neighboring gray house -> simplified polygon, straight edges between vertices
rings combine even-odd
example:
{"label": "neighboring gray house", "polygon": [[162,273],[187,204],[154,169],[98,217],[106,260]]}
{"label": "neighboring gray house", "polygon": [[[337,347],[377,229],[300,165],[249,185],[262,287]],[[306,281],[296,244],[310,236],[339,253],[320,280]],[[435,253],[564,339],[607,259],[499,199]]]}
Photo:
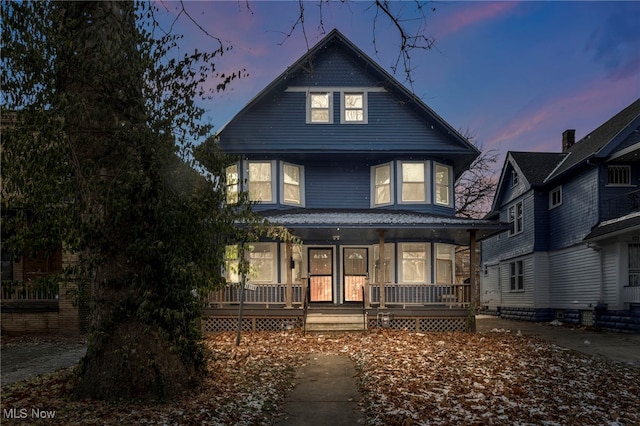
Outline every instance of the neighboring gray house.
{"label": "neighboring gray house", "polygon": [[562,153],[509,152],[503,166],[491,213],[486,217],[512,223],[510,230],[491,237],[482,242],[481,269],[481,304],[486,310],[495,312],[506,318],[540,321],[558,319],[564,322],[640,332],[640,98],[576,143],[575,130],[566,130],[562,136]]}

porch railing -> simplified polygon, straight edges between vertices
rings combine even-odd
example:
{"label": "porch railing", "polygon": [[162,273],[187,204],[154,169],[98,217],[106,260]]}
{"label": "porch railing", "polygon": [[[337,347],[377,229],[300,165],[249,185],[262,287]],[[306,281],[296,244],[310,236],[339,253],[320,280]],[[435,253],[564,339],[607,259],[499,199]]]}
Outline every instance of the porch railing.
{"label": "porch railing", "polygon": [[[250,290],[246,288],[244,298],[244,304],[249,304],[272,305],[286,305],[286,298],[287,284],[277,284],[258,284],[252,285]],[[210,292],[205,303],[209,306],[221,306],[240,303],[241,287],[237,284],[231,284],[220,290]],[[303,293],[301,284],[292,284],[292,303],[295,305],[302,305],[303,301]]]}
{"label": "porch railing", "polygon": [[640,303],[640,286],[624,286],[622,293],[622,301],[627,304],[632,303]]}
{"label": "porch railing", "polygon": [[[469,305],[471,298],[470,284],[400,284],[386,283],[384,287],[385,299],[385,305],[419,306],[432,305],[446,305],[450,307],[465,307]],[[370,290],[370,299],[371,303],[375,304],[380,302],[380,284],[371,284],[369,288]]]}
{"label": "porch railing", "polygon": [[59,287],[57,283],[46,280],[35,280],[33,281],[2,281],[1,286],[1,291],[0,296],[3,301],[40,301],[44,300],[49,301],[58,299]]}
{"label": "porch railing", "polygon": [[[387,283],[384,288],[386,305],[418,306],[433,305],[445,305],[449,307],[465,307],[469,305],[471,297],[470,284],[395,284]],[[287,284],[255,284],[252,290],[245,290],[244,304],[265,305],[286,305]],[[240,286],[232,284],[220,290],[211,292],[205,303],[210,307],[240,304]],[[299,307],[303,305],[304,294],[303,284],[292,284],[292,304]],[[380,300],[380,284],[370,284],[368,297],[371,304],[378,304]]]}

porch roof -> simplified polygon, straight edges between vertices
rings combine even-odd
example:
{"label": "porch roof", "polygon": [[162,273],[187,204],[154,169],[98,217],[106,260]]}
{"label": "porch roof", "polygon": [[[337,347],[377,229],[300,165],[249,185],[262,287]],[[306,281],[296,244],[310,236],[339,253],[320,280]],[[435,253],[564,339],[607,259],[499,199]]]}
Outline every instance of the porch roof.
{"label": "porch roof", "polygon": [[470,239],[469,230],[476,230],[476,239],[480,240],[498,232],[509,229],[509,225],[493,220],[453,217],[399,210],[367,209],[290,209],[288,210],[269,210],[260,212],[269,222],[286,227],[304,241],[336,241],[356,243],[377,242],[379,237],[379,230],[385,230],[385,240],[437,240],[468,246]]}
{"label": "porch roof", "polygon": [[640,212],[634,212],[622,217],[610,220],[604,221],[595,226],[592,230],[584,239],[584,241],[589,242],[596,241],[620,235],[640,231]]}

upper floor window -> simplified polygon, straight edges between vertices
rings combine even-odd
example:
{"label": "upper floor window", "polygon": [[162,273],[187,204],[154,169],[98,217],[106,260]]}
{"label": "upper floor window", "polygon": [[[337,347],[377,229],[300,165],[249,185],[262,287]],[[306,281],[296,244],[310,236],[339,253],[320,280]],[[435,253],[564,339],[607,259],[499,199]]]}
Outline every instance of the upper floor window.
{"label": "upper floor window", "polygon": [[511,225],[511,229],[509,233],[510,235],[514,235],[523,232],[523,202],[521,201],[509,207],[508,211],[509,217],[509,222]]}
{"label": "upper floor window", "polygon": [[426,197],[425,162],[401,162],[401,203],[418,203],[426,201]]}
{"label": "upper floor window", "polygon": [[451,180],[450,176],[451,174],[451,168],[447,166],[439,164],[435,164],[435,203],[442,205],[452,205],[451,194],[451,190],[450,186]]}
{"label": "upper floor window", "polygon": [[518,185],[519,183],[519,177],[518,173],[514,170],[512,170],[511,173],[511,179],[512,187],[514,187]]}
{"label": "upper floor window", "polygon": [[392,190],[392,163],[388,163],[372,167],[372,193],[373,206],[387,205],[392,204],[392,199],[393,195]]}
{"label": "upper floor window", "polygon": [[268,202],[274,202],[272,179],[273,173],[273,163],[269,161],[264,162],[250,161],[248,165],[248,173],[249,197],[251,201]]}
{"label": "upper floor window", "polygon": [[631,183],[631,170],[630,166],[615,165],[613,166],[608,166],[608,177],[607,184],[611,186],[619,185],[620,186],[629,186]]}
{"label": "upper floor window", "polygon": [[563,187],[559,186],[555,188],[549,193],[549,208],[551,209],[556,207],[562,204],[562,188]]}
{"label": "upper floor window", "polygon": [[332,110],[332,92],[310,92],[308,96],[307,109],[307,123],[332,123],[333,119]]}
{"label": "upper floor window", "polygon": [[524,291],[524,278],[523,261],[510,262],[510,291]]}
{"label": "upper floor window", "polygon": [[229,204],[235,204],[238,202],[239,184],[239,167],[237,163],[227,167],[225,170],[226,174],[226,202]]}
{"label": "upper floor window", "polygon": [[287,163],[282,163],[281,171],[282,181],[281,191],[282,195],[282,204],[291,204],[301,206],[304,204],[303,190],[304,190],[302,183],[304,182],[303,174],[304,172],[303,167]]}
{"label": "upper floor window", "polygon": [[342,94],[341,111],[341,123],[357,123],[366,124],[367,120],[367,96],[366,92],[351,93],[347,92]]}

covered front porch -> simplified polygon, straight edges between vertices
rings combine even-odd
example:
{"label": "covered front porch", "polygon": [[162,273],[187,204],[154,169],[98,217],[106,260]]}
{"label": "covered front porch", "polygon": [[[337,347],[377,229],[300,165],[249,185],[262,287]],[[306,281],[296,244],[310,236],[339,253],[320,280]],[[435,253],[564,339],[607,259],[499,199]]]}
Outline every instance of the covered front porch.
{"label": "covered front porch", "polygon": [[[504,227],[494,222],[445,217],[401,211],[325,212],[296,211],[266,212],[265,217],[272,223],[285,226],[302,240],[302,244],[259,242],[252,244],[248,256],[254,272],[244,280],[227,274],[230,284],[207,297],[203,331],[210,332],[237,330],[241,310],[243,319],[242,328],[248,330],[279,330],[291,328],[317,328],[313,331],[363,330],[379,327],[420,331],[460,331],[473,329],[469,308],[477,305],[476,276],[476,239]],[[457,245],[469,246],[472,254],[468,279],[455,283],[455,249]],[[324,323],[324,330],[311,324]]]}

